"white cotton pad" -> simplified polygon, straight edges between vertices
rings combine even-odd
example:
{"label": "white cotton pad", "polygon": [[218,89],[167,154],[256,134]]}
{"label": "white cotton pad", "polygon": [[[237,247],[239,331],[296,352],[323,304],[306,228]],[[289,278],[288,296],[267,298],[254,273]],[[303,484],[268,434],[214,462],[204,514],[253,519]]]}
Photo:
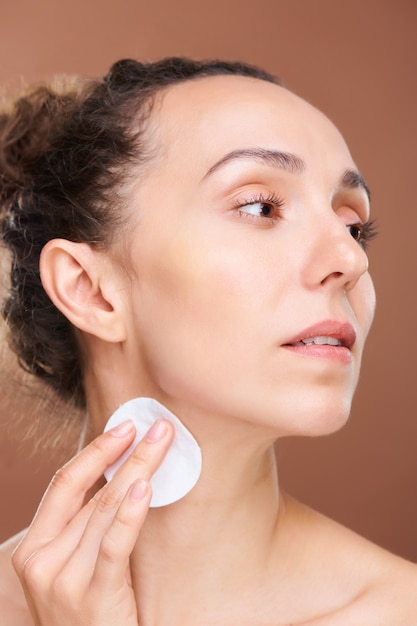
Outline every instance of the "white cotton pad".
{"label": "white cotton pad", "polygon": [[135,440],[126,452],[112,465],[105,472],[106,481],[110,481],[118,467],[122,465],[155,421],[159,419],[165,419],[172,423],[175,429],[175,437],[162,463],[150,480],[153,492],[150,507],[156,507],[165,506],[182,498],[192,489],[197,482],[201,473],[202,461],[201,449],[194,438],[177,417],[164,406],[154,399],[150,398],[135,398],[123,404],[115,411],[106,424],[104,431],[106,431],[122,422],[130,419],[134,422],[136,429],[136,436]]}

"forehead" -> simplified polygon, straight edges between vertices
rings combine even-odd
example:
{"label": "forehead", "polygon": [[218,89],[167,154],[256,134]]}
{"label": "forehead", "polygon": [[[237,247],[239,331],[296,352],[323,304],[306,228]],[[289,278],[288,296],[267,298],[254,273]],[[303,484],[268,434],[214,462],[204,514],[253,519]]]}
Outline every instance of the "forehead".
{"label": "forehead", "polygon": [[353,162],[344,140],[333,124],[319,111],[302,99],[283,87],[257,79],[239,76],[217,76],[192,80],[169,87],[156,104],[151,120],[152,134],[157,150],[163,161],[168,158],[172,164],[187,163],[201,172],[230,151],[255,147],[259,148],[283,150],[297,154],[307,162],[325,168],[341,169],[352,166]]}

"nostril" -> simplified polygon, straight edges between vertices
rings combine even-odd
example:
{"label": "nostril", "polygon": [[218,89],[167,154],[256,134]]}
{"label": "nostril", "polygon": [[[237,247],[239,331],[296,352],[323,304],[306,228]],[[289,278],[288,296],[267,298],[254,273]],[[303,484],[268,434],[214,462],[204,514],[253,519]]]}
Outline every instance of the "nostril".
{"label": "nostril", "polygon": [[333,278],[336,279],[337,279],[344,275],[343,274],[342,272],[332,272],[332,273],[328,275],[321,281],[321,285],[325,285],[327,282]]}

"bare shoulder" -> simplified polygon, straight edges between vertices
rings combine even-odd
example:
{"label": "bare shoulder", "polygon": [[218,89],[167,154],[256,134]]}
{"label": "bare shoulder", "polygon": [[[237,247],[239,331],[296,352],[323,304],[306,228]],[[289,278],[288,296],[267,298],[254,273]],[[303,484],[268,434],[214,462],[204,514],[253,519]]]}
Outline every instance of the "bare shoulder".
{"label": "bare shoulder", "polygon": [[[363,600],[363,604],[364,610],[369,607],[373,608],[375,614],[381,614],[381,624],[398,624],[398,626],[417,626],[417,566],[401,559],[392,559],[386,559],[386,570],[375,583],[371,586]],[[359,600],[359,609],[361,608]]]}
{"label": "bare shoulder", "polygon": [[392,554],[371,544],[372,553],[371,558],[372,567],[367,587],[364,591],[363,596],[358,598],[351,608],[353,614],[357,613],[366,623],[384,626],[417,626],[417,565]]}
{"label": "bare shoulder", "polygon": [[409,563],[409,567],[402,564],[395,567],[395,572],[376,581],[357,598],[346,606],[321,618],[309,622],[304,626],[356,626],[361,623],[370,626],[417,626],[417,579],[416,566]]}
{"label": "bare shoulder", "polygon": [[359,596],[345,606],[321,620],[314,621],[308,626],[353,626],[359,624],[365,624],[369,626],[417,626],[417,566],[392,555],[387,557],[383,556],[379,564],[380,572],[378,576],[372,575],[367,586]]}
{"label": "bare shoulder", "polygon": [[322,614],[321,618],[308,622],[308,626],[351,626],[359,624],[370,626],[417,626],[417,565],[391,553],[332,520],[287,497],[289,509],[294,518],[299,518],[301,524],[309,529],[306,535],[312,537],[312,556],[317,564],[320,554],[325,560],[325,569],[335,583],[335,598],[338,592],[337,588],[340,584],[339,608]]}
{"label": "bare shoulder", "polygon": [[34,626],[30,616],[26,603],[23,591],[11,563],[11,557],[14,550],[24,535],[25,531],[22,532],[0,545],[0,626]]}

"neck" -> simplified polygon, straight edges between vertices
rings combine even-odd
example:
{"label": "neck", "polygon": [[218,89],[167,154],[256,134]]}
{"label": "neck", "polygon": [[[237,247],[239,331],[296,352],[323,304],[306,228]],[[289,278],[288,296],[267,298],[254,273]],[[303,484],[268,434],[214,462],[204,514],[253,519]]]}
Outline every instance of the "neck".
{"label": "neck", "polygon": [[[196,439],[202,450],[203,467],[198,483],[182,500],[164,507],[150,509],[131,558],[132,583],[136,596],[140,623],[147,626],[172,626],[201,623],[202,613],[208,618],[204,624],[225,623],[225,606],[230,607],[231,614],[230,623],[236,623],[233,614],[242,616],[242,597],[248,601],[266,580],[277,551],[277,525],[283,514],[283,502],[280,498],[273,443],[277,433],[264,426],[224,416],[208,414],[201,409],[187,407],[171,398],[162,397],[152,389],[122,388],[111,395],[118,398],[117,404],[107,395],[112,384],[101,386],[98,378],[89,388],[95,391],[88,397],[93,436],[102,430],[103,422],[119,403],[138,396],[155,397],[180,418]],[[119,376],[116,380],[129,380]]]}
{"label": "neck", "polygon": [[221,607],[253,589],[267,573],[275,538],[280,504],[275,457],[272,445],[243,445],[244,436],[239,442],[237,436],[230,438],[223,428],[223,435],[214,439],[197,439],[202,442],[203,470],[197,485],[185,498],[171,505],[150,510],[131,560],[133,581],[143,624],[184,624],[201,620],[201,606]]}

